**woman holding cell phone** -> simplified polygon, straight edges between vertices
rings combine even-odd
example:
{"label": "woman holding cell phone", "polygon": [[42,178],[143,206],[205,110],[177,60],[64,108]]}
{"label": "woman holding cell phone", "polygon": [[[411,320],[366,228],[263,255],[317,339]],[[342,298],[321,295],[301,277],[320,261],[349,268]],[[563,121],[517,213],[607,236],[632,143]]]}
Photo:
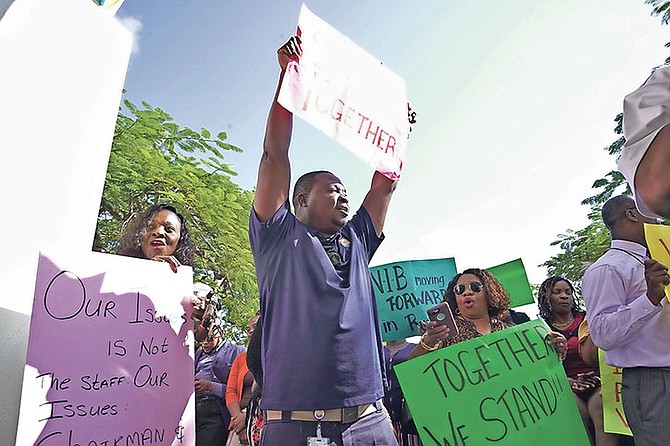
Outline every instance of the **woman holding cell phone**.
{"label": "woman holding cell phone", "polygon": [[[510,304],[509,294],[495,277],[485,270],[477,268],[470,268],[456,275],[448,284],[444,299],[448,306],[442,306],[439,313],[449,309],[453,309],[453,325],[449,323],[450,317],[443,317],[437,312],[425,326],[425,330],[421,337],[420,343],[410,352],[410,359],[432,351],[513,326],[500,318],[509,310]],[[562,358],[566,350],[565,338],[560,333],[552,332],[549,337],[548,344],[555,345],[558,353]]]}

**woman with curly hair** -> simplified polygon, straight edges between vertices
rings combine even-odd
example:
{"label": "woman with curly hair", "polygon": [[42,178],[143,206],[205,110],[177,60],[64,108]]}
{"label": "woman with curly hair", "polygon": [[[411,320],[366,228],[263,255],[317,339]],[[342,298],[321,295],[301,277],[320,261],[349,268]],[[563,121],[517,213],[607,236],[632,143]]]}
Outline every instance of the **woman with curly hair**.
{"label": "woman with curly hair", "polygon": [[185,219],[173,206],[166,204],[155,204],[133,219],[120,239],[117,254],[165,262],[169,263],[173,271],[177,271],[178,266],[183,265],[193,266],[194,248]]}
{"label": "woman with curly hair", "polygon": [[[433,321],[428,322],[419,344],[410,352],[410,359],[437,349],[441,347],[445,347],[513,326],[500,318],[509,310],[510,304],[509,294],[495,277],[485,270],[477,268],[470,268],[458,274],[449,282],[444,298],[453,311],[458,334],[450,334],[448,328]],[[564,339],[558,333],[554,333],[548,343],[556,346],[558,353],[563,355],[565,346]]]}
{"label": "woman with curly hair", "polygon": [[578,331],[580,325],[587,315],[580,307],[575,297],[575,289],[570,281],[560,276],[554,276],[547,279],[541,284],[538,295],[538,301],[539,315],[552,329],[561,333],[567,338],[567,355],[563,365],[569,380],[579,411],[588,433],[592,445],[602,446],[618,444],[618,436],[604,432],[603,427],[602,399],[600,393],[600,383],[598,367],[589,366],[581,358],[579,354],[579,340]]}

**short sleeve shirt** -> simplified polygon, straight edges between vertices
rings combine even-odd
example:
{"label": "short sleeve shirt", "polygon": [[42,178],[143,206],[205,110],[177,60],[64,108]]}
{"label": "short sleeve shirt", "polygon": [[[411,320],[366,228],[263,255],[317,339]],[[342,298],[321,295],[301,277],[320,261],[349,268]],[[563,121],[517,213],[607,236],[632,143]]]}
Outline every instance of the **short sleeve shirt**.
{"label": "short sleeve shirt", "polygon": [[368,265],[369,261],[383,239],[377,235],[369,215],[364,207],[332,238],[344,264],[336,269],[328,256],[316,231],[298,221],[290,211],[288,200],[267,223],[261,223],[252,209],[250,220],[250,240],[255,262],[261,303],[263,387],[261,408],[276,410],[310,410],[349,407],[372,402],[383,396],[383,383],[381,367],[383,355],[377,310]]}

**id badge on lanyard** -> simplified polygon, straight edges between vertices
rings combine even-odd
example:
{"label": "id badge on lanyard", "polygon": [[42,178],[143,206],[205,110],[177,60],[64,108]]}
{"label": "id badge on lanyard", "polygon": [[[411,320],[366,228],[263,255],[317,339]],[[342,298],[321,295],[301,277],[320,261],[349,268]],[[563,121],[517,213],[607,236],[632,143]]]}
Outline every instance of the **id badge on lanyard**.
{"label": "id badge on lanyard", "polygon": [[326,437],[322,437],[321,432],[321,422],[319,421],[316,428],[316,437],[307,437],[307,446],[330,446],[330,439]]}

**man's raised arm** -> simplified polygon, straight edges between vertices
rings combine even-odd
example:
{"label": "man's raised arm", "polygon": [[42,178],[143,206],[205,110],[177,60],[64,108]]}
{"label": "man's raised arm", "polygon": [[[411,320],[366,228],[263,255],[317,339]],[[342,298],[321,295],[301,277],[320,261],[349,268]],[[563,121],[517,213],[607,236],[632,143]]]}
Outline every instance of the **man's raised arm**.
{"label": "man's raised arm", "polygon": [[288,153],[292,134],[293,114],[276,102],[288,62],[292,59],[298,59],[301,53],[300,38],[294,35],[281,47],[277,51],[278,60],[281,70],[275,95],[268,116],[263,146],[263,153],[260,162],[253,208],[261,222],[267,222],[284,203],[288,196],[290,185],[290,163]]}
{"label": "man's raised arm", "polygon": [[[379,172],[375,172],[372,181],[370,189],[363,202],[363,206],[367,211],[370,216],[378,236],[381,236],[390,200],[397,186],[398,180],[391,180]],[[412,131],[412,127],[416,122],[417,115],[408,102],[408,120],[410,127],[410,132]]]}
{"label": "man's raised arm", "polygon": [[373,176],[372,183],[370,189],[366,195],[363,202],[363,206],[371,217],[377,235],[381,236],[390,200],[398,182],[389,179],[379,172],[375,172]]}

